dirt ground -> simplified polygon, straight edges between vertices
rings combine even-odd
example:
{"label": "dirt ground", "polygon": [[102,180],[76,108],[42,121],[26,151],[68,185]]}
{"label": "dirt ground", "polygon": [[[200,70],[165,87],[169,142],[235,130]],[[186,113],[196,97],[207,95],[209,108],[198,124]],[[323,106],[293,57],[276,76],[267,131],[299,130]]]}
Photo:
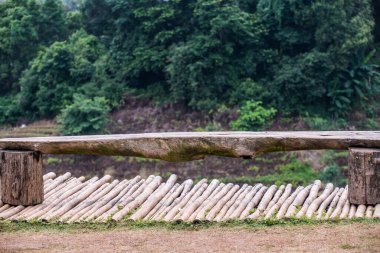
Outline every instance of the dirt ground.
{"label": "dirt ground", "polygon": [[309,225],[290,227],[277,227],[252,229],[232,228],[218,228],[202,229],[197,231],[156,229],[122,229],[107,231],[85,231],[74,232],[70,231],[14,232],[0,233],[0,252],[80,252],[101,253],[110,252],[380,252],[380,224],[351,224],[349,225]]}

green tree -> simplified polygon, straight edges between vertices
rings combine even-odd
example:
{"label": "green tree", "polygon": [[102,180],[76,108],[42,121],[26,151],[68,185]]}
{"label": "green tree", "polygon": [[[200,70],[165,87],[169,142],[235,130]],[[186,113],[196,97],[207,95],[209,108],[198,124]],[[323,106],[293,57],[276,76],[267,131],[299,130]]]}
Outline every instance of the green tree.
{"label": "green tree", "polygon": [[38,12],[38,6],[35,2],[31,2],[24,0],[17,1],[7,1],[0,5],[0,86],[0,94],[4,95],[13,91],[17,92],[18,88],[17,81],[21,73],[25,68],[30,60],[34,57],[35,51],[39,49],[38,27],[35,21],[34,13]]}
{"label": "green tree", "polygon": [[60,125],[60,130],[63,134],[67,135],[90,134],[95,134],[104,132],[104,127],[108,121],[107,114],[110,110],[107,100],[103,97],[95,97],[94,99],[90,99],[80,95],[76,94],[72,104],[68,105],[63,109],[58,117],[58,122]]}
{"label": "green tree", "polygon": [[[306,110],[324,114],[329,111],[339,109],[343,115],[353,107],[337,108],[336,98],[339,94],[333,94],[333,90],[339,90],[344,88],[346,82],[339,77],[353,66],[352,60],[358,52],[370,50],[372,43],[372,32],[374,24],[371,9],[371,2],[367,0],[305,1],[260,0],[257,7],[258,13],[269,31],[265,44],[269,46],[269,50],[277,52],[277,56],[271,64],[266,64],[264,77],[261,82],[267,83],[266,87],[272,92],[263,101],[272,101],[279,110],[301,113]],[[356,95],[352,95],[347,100],[354,100]],[[368,92],[365,96],[371,97]]]}
{"label": "green tree", "polygon": [[62,8],[60,0],[46,0],[41,3],[34,0],[8,0],[0,6],[0,90],[0,94],[4,94],[19,91],[18,79],[28,65],[29,61],[34,58],[42,47],[48,45],[57,40],[61,40],[67,37],[65,18],[65,14]]}
{"label": "green tree", "polygon": [[[91,97],[108,95],[113,97],[120,96],[121,90],[114,94],[114,90],[107,91],[107,87],[114,85],[113,81],[106,78],[106,74],[104,69],[99,69],[105,67],[106,50],[102,44],[100,44],[97,38],[91,35],[87,35],[82,29],[72,35],[66,42],[55,42],[48,48],[41,52],[32,62],[30,66],[24,73],[20,81],[21,85],[20,106],[24,111],[36,117],[53,117],[60,112],[60,110],[70,104],[73,99],[73,94],[80,92]],[[103,74],[99,78],[99,73]],[[89,89],[82,88],[87,86]]]}
{"label": "green tree", "polygon": [[[197,1],[194,10],[194,15],[191,23],[196,30],[193,35],[188,38],[186,42],[174,46],[170,55],[170,62],[167,68],[171,92],[175,101],[185,101],[189,106],[199,109],[212,109],[223,103],[229,104],[236,99],[231,96],[234,92],[245,79],[256,75],[256,67],[261,57],[259,49],[261,47],[260,38],[265,32],[255,15],[244,11],[230,1]],[[240,90],[242,94],[248,90]]]}
{"label": "green tree", "polygon": [[239,114],[239,118],[231,123],[231,127],[235,130],[251,131],[260,130],[265,126],[270,125],[271,121],[276,113],[276,109],[272,108],[265,109],[262,105],[261,101],[254,102],[256,101],[246,101],[240,109]]}

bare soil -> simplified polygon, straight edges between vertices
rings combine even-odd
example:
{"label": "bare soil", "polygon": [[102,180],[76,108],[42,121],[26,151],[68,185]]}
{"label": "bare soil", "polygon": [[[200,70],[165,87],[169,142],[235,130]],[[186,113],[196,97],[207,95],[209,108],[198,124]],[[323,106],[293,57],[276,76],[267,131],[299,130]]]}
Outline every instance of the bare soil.
{"label": "bare soil", "polygon": [[31,231],[23,232],[0,233],[0,252],[91,252],[175,252],[380,252],[380,224],[356,224],[346,225],[308,225],[251,229],[235,228],[218,228],[202,229],[197,231],[156,229],[152,228],[146,229],[133,229],[121,228],[116,230],[102,231],[51,231],[35,232]]}

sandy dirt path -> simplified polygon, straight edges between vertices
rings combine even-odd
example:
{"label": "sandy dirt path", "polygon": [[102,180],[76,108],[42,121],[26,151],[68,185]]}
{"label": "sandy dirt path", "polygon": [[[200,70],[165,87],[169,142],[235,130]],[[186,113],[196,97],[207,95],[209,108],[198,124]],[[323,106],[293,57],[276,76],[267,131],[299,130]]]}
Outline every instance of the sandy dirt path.
{"label": "sandy dirt path", "polygon": [[350,224],[348,225],[309,225],[290,227],[277,227],[252,229],[230,228],[217,228],[203,229],[196,231],[183,230],[147,229],[120,229],[108,231],[94,231],[66,232],[62,231],[22,232],[0,233],[0,252],[42,252],[78,252],[82,253],[109,252],[380,252],[380,224]]}

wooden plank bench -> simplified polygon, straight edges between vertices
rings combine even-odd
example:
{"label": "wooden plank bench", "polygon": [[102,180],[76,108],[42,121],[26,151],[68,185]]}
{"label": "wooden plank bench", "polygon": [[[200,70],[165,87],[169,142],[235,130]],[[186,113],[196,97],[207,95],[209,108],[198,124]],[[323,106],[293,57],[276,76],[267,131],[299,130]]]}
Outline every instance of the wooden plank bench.
{"label": "wooden plank bench", "polygon": [[0,165],[2,202],[17,205],[33,205],[43,202],[42,154],[76,154],[133,156],[159,159],[174,162],[202,159],[208,155],[248,158],[253,158],[260,154],[279,151],[313,150],[322,149],[349,150],[349,198],[351,203],[358,204],[375,204],[380,203],[380,131],[345,131],[321,132],[298,132],[181,132],[113,135],[73,136],[22,138],[10,138],[0,139]]}

